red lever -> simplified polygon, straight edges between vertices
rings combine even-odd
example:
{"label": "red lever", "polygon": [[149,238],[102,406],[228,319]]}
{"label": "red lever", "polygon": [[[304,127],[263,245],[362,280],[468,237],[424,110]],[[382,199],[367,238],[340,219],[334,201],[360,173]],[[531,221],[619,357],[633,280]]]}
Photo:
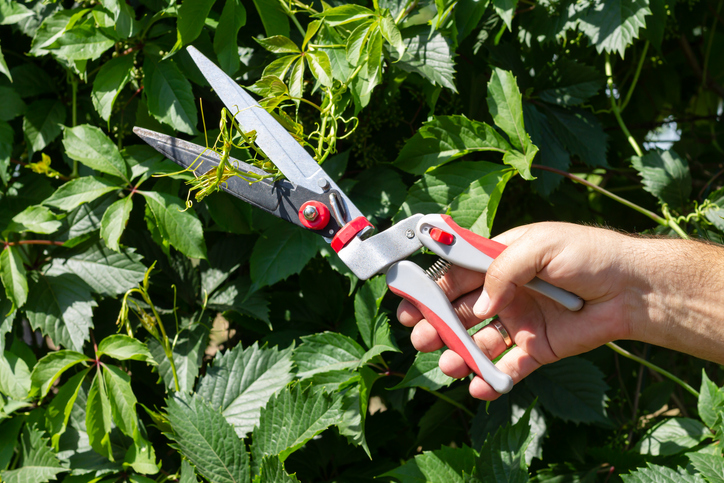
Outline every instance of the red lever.
{"label": "red lever", "polygon": [[368,226],[372,227],[373,226],[364,216],[360,216],[351,221],[339,230],[333,238],[331,245],[335,252],[339,252],[345,246],[361,231]]}
{"label": "red lever", "polygon": [[437,227],[433,227],[430,231],[430,237],[437,242],[447,245],[452,245],[455,239],[453,235],[444,231]]}

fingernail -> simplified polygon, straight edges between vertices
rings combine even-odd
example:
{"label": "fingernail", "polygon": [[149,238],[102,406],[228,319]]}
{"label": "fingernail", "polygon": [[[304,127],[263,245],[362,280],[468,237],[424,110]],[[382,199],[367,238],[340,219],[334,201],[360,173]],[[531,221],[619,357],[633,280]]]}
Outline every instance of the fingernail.
{"label": "fingernail", "polygon": [[490,304],[490,299],[487,291],[483,288],[482,294],[476,302],[473,308],[473,312],[477,318],[484,318],[487,312],[488,308]]}

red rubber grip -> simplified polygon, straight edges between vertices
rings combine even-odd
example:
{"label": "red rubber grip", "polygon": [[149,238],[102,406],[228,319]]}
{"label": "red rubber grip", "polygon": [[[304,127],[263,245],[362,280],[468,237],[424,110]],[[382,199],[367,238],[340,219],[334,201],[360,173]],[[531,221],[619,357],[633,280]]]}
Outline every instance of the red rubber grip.
{"label": "red rubber grip", "polygon": [[447,215],[440,215],[444,222],[459,236],[478,249],[478,250],[492,258],[497,258],[507,247],[507,246],[476,234],[468,230],[461,227],[454,222],[451,216]]}

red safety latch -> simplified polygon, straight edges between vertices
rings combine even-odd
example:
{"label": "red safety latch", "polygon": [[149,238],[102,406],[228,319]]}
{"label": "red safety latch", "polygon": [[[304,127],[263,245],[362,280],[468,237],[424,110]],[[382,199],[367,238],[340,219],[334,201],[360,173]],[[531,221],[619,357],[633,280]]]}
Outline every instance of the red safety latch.
{"label": "red safety latch", "polygon": [[452,245],[455,239],[455,236],[436,227],[432,227],[430,231],[430,237],[437,242],[443,244],[448,245]]}
{"label": "red safety latch", "polygon": [[374,227],[364,216],[360,216],[348,223],[338,231],[331,242],[331,246],[335,252],[339,252],[343,248],[361,231],[367,227]]}

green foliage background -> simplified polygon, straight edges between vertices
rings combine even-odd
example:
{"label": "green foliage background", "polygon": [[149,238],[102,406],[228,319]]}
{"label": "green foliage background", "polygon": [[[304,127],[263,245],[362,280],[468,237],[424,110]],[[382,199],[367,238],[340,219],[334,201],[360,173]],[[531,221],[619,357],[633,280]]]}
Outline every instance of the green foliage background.
{"label": "green foliage background", "polygon": [[[393,321],[397,299],[388,295],[383,277],[359,282],[321,239],[218,192],[184,212],[188,174],[161,176],[178,170],[132,135],[136,125],[207,143],[214,138],[221,105],[183,48],[192,44],[238,81],[266,99],[267,107],[284,106],[289,122],[328,172],[381,230],[412,213],[449,213],[462,225],[486,236],[527,222],[557,220],[603,224],[623,229],[722,241],[722,106],[724,75],[722,0],[461,0],[304,3],[269,0],[171,0],[59,2],[0,0],[0,231],[5,242],[0,257],[0,479],[10,482],[188,482],[381,481],[421,482],[724,481],[721,445],[724,396],[720,366],[636,342],[607,347],[542,368],[489,406],[469,397],[466,381],[453,381],[437,369],[439,353],[419,354],[411,347],[408,330]],[[415,255],[423,266],[434,260]]]}

